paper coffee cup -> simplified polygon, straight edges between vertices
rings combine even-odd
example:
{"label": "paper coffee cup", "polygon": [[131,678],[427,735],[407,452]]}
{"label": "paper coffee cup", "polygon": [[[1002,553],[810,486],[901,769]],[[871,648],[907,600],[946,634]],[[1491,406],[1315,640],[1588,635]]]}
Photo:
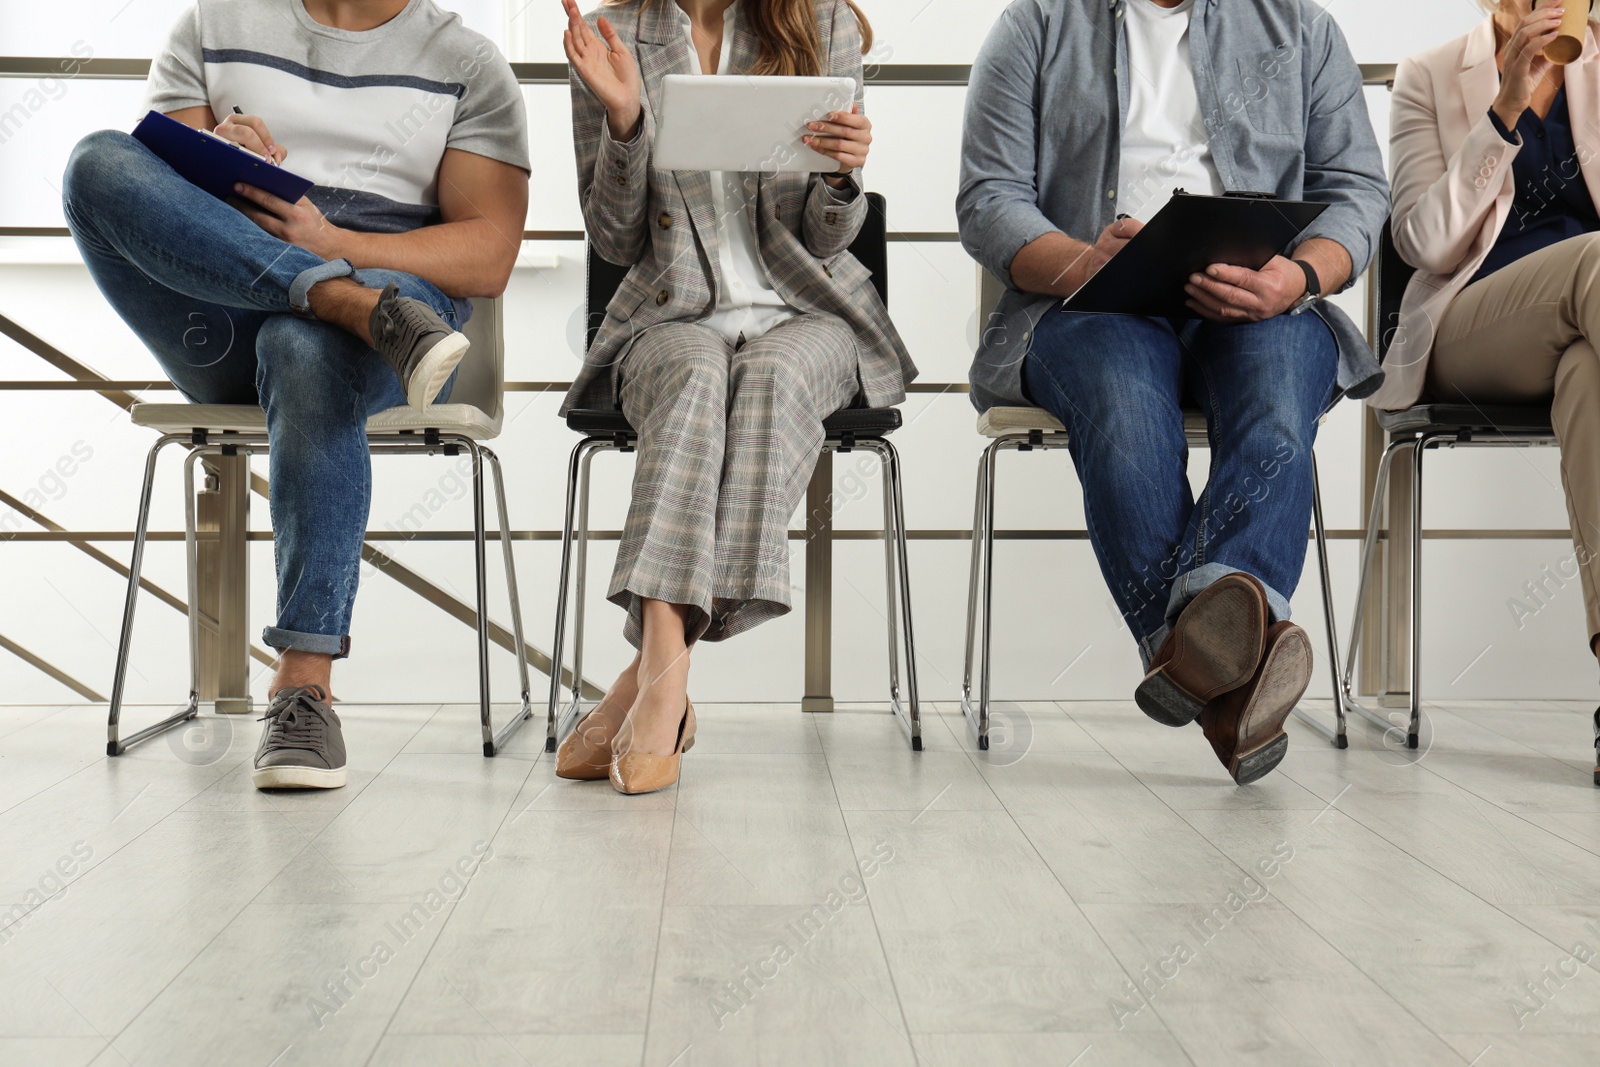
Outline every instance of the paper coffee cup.
{"label": "paper coffee cup", "polygon": [[[1557,38],[1544,51],[1544,55],[1550,62],[1560,65],[1569,64],[1577,59],[1583,52],[1592,0],[1565,0],[1565,9]],[[1545,6],[1558,0],[1541,0],[1540,6]]]}

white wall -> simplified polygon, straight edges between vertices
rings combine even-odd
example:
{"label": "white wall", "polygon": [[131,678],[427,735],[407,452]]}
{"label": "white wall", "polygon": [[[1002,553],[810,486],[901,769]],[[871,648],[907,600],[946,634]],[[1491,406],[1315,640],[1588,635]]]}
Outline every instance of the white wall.
{"label": "white wall", "polygon": [[[1428,544],[1426,684],[1430,697],[1580,697],[1593,693],[1593,663],[1583,651],[1581,597],[1574,583],[1519,631],[1505,603],[1545,566],[1572,554],[1562,541],[1435,542]],[[1086,542],[1005,542],[997,562],[999,696],[1009,698],[1124,698],[1138,667],[1131,640],[1119,628]],[[120,529],[131,525],[147,432],[131,428],[121,410],[91,394],[0,392],[0,486],[17,496],[34,489],[51,519],[75,530]],[[68,545],[0,544],[0,631],[105,693],[124,583]],[[355,615],[353,657],[336,679],[342,697],[363,700],[468,700],[476,683],[471,631],[380,576],[368,575]],[[0,148],[0,225],[60,225],[58,178],[72,142],[97,126],[129,127],[140,107],[138,83],[76,81],[46,85],[0,79],[0,113],[38,89],[44,103]],[[156,365],[100,300],[69,249],[36,241],[0,241],[0,311],[111,377],[161,377]],[[867,182],[890,197],[892,225],[901,230],[952,230],[962,90],[878,88],[867,93],[878,136]],[[928,381],[964,381],[974,337],[975,269],[957,245],[892,245],[892,310]],[[1561,528],[1566,524],[1553,453],[1476,453],[1433,459],[1428,526]],[[575,367],[582,284],[579,246],[531,246],[508,295],[508,374],[520,380],[568,379]],[[909,521],[916,527],[956,529],[970,525],[972,476],[980,445],[966,397],[915,395],[906,406],[907,428],[897,439],[907,463]],[[43,5],[0,4],[0,40],[9,54],[67,55],[79,41],[100,57],[151,56],[184,0],[77,0],[70,20]],[[837,545],[835,695],[873,701],[883,692],[881,548],[869,541]],[[967,544],[925,540],[912,546],[923,693],[947,700],[959,690]],[[556,396],[511,395],[504,441],[516,526],[549,529],[558,524],[563,458],[573,439],[555,417]],[[996,0],[867,0],[885,63],[965,63],[1003,4]],[[799,612],[725,647],[707,646],[697,658],[699,699],[796,700],[801,692],[802,621]],[[1338,0],[1330,6],[1361,62],[1388,62],[1469,27],[1478,16],[1471,0]],[[565,87],[526,87],[537,167],[530,229],[578,229]],[[1082,505],[1066,454],[1004,458],[1000,518],[1002,526],[1082,527]],[[478,0],[455,5],[517,60],[559,61],[560,12],[553,0]],[[142,606],[129,699],[173,702],[185,687],[182,616],[147,597]],[[1358,410],[1346,404],[1329,419],[1319,449],[1330,525],[1343,530],[1358,525]],[[433,488],[454,486],[449,460],[379,459],[371,527],[394,521]],[[530,638],[548,646],[557,548],[548,542],[516,546]],[[389,545],[399,559],[464,597],[473,586],[465,544]],[[837,462],[842,527],[877,525],[876,477],[871,463],[852,455]],[[0,701],[63,701],[68,691],[0,651]],[[631,461],[603,456],[597,463],[596,526],[615,529],[621,518]],[[595,596],[590,664],[598,677],[621,666],[620,616]],[[272,621],[272,553],[259,544],[253,557],[253,626]],[[181,549],[167,542],[150,548],[147,574],[174,591],[182,588]],[[18,347],[0,340],[0,379],[58,376]],[[1336,541],[1333,560],[1343,626],[1354,594],[1355,544]],[[181,512],[175,461],[159,485],[154,528],[179,529]],[[1320,640],[1321,607],[1312,570],[1294,606]],[[464,499],[435,516],[436,528],[464,528],[471,519]],[[603,591],[613,546],[601,542],[593,556],[596,591]],[[1379,88],[1367,97],[1381,139],[1387,123],[1387,95]],[[511,694],[511,657],[495,653],[500,694]],[[255,525],[266,528],[265,509],[256,501]],[[1359,294],[1341,299],[1359,317]],[[127,543],[104,546],[125,560]]]}

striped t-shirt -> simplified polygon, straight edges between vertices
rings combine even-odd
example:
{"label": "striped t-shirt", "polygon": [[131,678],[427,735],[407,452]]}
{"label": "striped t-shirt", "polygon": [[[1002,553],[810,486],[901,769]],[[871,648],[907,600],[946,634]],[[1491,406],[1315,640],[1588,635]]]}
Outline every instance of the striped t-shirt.
{"label": "striped t-shirt", "polygon": [[401,232],[439,221],[437,179],[446,147],[472,153],[530,170],[523,98],[512,71],[493,43],[429,0],[411,0],[398,15],[377,28],[355,33],[323,25],[310,18],[301,0],[200,0],[178,20],[164,50],[151,66],[146,106],[162,113],[208,105],[220,122],[235,106],[266,121],[275,142],[289,150],[284,166],[316,184],[308,196],[334,225],[371,232]]}

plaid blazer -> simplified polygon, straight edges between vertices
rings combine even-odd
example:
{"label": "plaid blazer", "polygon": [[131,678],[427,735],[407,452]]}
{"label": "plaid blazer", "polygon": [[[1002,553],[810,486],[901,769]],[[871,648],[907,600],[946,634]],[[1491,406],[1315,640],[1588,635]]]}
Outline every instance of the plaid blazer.
{"label": "plaid blazer", "polygon": [[[652,166],[651,152],[664,75],[693,73],[689,45],[672,0],[630,0],[586,15],[592,28],[599,14],[605,14],[636,57],[644,87],[641,130],[631,142],[621,145],[610,137],[603,107],[574,72],[570,72],[576,156],[582,212],[593,253],[618,265],[632,265],[585,356],[582,367],[560,410],[616,407],[616,369],[635,337],[653,325],[675,321],[702,322],[713,314],[720,285],[719,243],[710,175],[706,172],[672,172]],[[870,280],[870,272],[847,251],[864,219],[868,204],[857,183],[846,202],[816,174],[752,174],[758,190],[751,203],[760,257],[775,290],[796,310],[830,313],[850,324],[858,340],[861,396],[868,406],[891,406],[905,399],[904,386],[918,373]],[[857,19],[843,0],[814,0],[826,74],[855,79],[857,103],[862,97],[861,31]],[[749,70],[760,47],[746,19],[739,19],[731,46],[730,70]]]}

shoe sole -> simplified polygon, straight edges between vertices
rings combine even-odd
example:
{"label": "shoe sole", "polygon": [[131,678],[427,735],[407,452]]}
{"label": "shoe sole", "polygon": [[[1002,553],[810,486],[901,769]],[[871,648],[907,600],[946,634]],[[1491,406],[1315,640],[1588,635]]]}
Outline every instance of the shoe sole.
{"label": "shoe sole", "polygon": [[[1265,597],[1253,583],[1237,580],[1210,587],[1217,592],[1208,597],[1203,593],[1192,602],[1178,623],[1177,647],[1171,660],[1146,676],[1135,691],[1135,701],[1148,717],[1167,726],[1187,726],[1199,717],[1208,700],[1246,684],[1261,663],[1268,613]],[[1210,691],[1198,693],[1191,691],[1202,678],[1213,683]]]}
{"label": "shoe sole", "polygon": [[1304,631],[1297,628],[1281,636],[1267,651],[1260,681],[1240,718],[1236,751],[1228,769],[1237,785],[1248,785],[1267,775],[1281,763],[1287,752],[1289,742],[1282,726],[1309,685],[1314,667],[1310,641]]}
{"label": "shoe sole", "polygon": [[253,785],[259,789],[304,788],[332,789],[346,786],[346,767],[331,769],[288,766],[274,766],[254,770],[252,776]]}
{"label": "shoe sole", "polygon": [[470,346],[468,338],[460,332],[453,332],[440,340],[424,355],[412,372],[407,392],[408,403],[417,410],[426,410],[459,364]]}

